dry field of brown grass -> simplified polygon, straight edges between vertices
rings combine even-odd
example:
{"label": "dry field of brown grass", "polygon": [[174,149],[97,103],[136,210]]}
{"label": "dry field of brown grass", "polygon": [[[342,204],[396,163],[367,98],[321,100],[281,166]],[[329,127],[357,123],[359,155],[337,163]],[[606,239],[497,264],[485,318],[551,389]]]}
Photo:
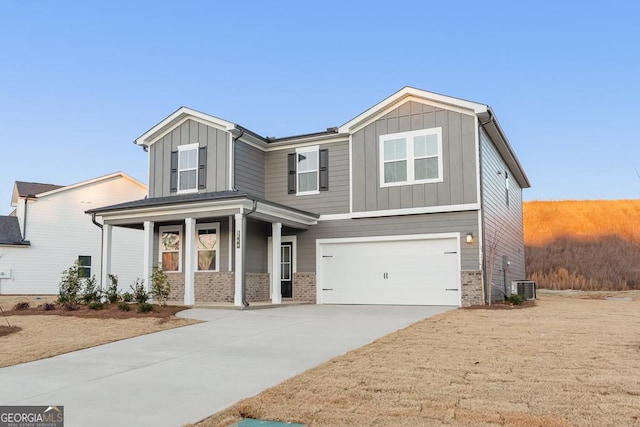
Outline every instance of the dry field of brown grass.
{"label": "dry field of brown grass", "polygon": [[310,426],[429,426],[451,425],[474,426],[640,426],[640,291],[616,294],[634,300],[604,299],[607,293],[543,292],[535,307],[516,310],[460,309],[427,319],[321,365],[251,398],[244,400],[200,423],[198,427],[229,426],[243,417],[301,423]]}
{"label": "dry field of brown grass", "polygon": [[[176,318],[172,316],[127,318],[108,318],[106,313],[100,313],[101,318],[91,318],[75,316],[73,312],[56,311],[35,315],[10,315],[6,317],[0,315],[0,330],[8,325],[22,329],[17,332],[0,337],[0,368],[54,356],[60,354],[91,347],[141,335],[188,325],[199,322],[194,320]],[[34,297],[0,296],[0,306],[6,313],[18,302],[29,301],[32,307],[47,301],[54,301],[56,296]]]}
{"label": "dry field of brown grass", "polygon": [[527,202],[523,204],[526,253],[526,267],[528,278],[537,282],[538,286],[550,289],[613,290],[640,289],[640,221],[640,200],[584,200],[580,201]]}

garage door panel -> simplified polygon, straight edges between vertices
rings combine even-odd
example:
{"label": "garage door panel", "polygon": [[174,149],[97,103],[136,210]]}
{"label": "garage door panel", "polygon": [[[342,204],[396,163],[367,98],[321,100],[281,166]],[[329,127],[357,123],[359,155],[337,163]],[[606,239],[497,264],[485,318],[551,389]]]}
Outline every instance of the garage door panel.
{"label": "garage door panel", "polygon": [[459,279],[460,281],[458,240],[454,238],[443,239],[352,242],[321,244],[322,264],[321,302],[329,304],[394,304],[417,305],[460,305]]}

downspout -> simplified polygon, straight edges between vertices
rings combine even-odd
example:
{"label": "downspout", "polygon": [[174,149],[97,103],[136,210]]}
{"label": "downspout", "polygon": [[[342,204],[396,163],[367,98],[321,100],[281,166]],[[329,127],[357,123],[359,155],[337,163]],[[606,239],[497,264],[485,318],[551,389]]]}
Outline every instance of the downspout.
{"label": "downspout", "polygon": [[246,240],[247,230],[247,217],[252,214],[257,210],[257,201],[254,199],[252,199],[253,203],[252,209],[242,214],[242,229],[243,231],[241,251],[242,261],[242,286],[241,290],[242,300],[243,309],[249,306],[249,304],[246,300],[246,247],[245,249],[247,238]]}
{"label": "downspout", "polygon": [[[480,127],[478,131],[479,166],[481,168],[480,177],[480,205],[481,203],[480,213],[482,232],[484,233],[486,229],[484,215],[484,199],[483,195],[484,191],[483,185],[482,162],[483,161],[482,150],[481,133],[486,125],[493,121],[493,116],[490,110],[486,110],[489,115],[489,120],[483,123],[479,120]],[[486,250],[486,244],[483,244],[482,247],[482,255],[483,265],[482,265],[485,287],[485,304],[491,304],[492,296],[492,287],[490,283],[488,283],[487,265]],[[485,236],[482,236],[482,241],[486,243]]]}
{"label": "downspout", "polygon": [[29,198],[28,194],[25,198],[24,212],[23,223],[22,238],[22,242],[25,242],[26,238],[27,224],[27,206]]}
{"label": "downspout", "polygon": [[[102,263],[103,258],[104,242],[104,234],[101,230],[101,235],[100,256],[100,277],[102,280],[103,265],[103,261]],[[95,211],[92,215],[91,220],[93,224],[94,224],[102,230],[103,230],[103,225],[97,222],[96,219],[96,214]],[[104,285],[100,279],[100,289],[103,289],[103,285]]]}
{"label": "downspout", "polygon": [[229,183],[229,188],[233,191],[238,191],[235,187],[235,176],[236,172],[235,163],[235,149],[236,141],[244,135],[244,129],[240,128],[239,130],[237,127],[229,131],[232,136],[231,145],[231,161],[229,166],[232,168],[231,181],[233,181]]}

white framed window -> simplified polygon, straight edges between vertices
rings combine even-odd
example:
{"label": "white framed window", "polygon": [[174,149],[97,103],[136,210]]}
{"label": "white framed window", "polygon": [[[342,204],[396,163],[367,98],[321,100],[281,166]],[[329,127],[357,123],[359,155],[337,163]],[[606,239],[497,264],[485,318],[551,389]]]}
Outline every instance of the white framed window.
{"label": "white framed window", "polygon": [[379,136],[380,164],[380,186],[385,187],[412,184],[439,182],[443,181],[442,136],[442,128],[436,128],[383,135]]}
{"label": "white framed window", "polygon": [[195,236],[197,255],[197,260],[196,271],[219,271],[219,243],[220,227],[219,223],[209,223],[205,224],[196,224],[195,231]]}
{"label": "white framed window", "polygon": [[197,180],[198,178],[198,157],[199,143],[192,143],[194,144],[180,145],[178,148],[178,193],[182,193],[197,192],[198,186]]}
{"label": "white framed window", "polygon": [[310,194],[319,194],[319,189],[318,185],[319,181],[319,146],[312,146],[308,147],[296,148],[296,164],[297,194],[299,195]]}
{"label": "white framed window", "polygon": [[180,226],[164,226],[159,228],[159,262],[163,270],[173,272],[180,272],[182,263],[182,230]]}

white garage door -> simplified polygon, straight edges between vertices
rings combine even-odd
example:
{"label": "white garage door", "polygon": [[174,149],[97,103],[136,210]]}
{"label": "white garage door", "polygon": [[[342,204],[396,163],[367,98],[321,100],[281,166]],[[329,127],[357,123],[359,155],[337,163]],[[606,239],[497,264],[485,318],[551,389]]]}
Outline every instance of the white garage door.
{"label": "white garage door", "polygon": [[320,270],[318,289],[318,302],[324,304],[388,304],[411,305],[460,305],[460,269],[458,239],[448,237],[412,240],[372,241],[351,241],[347,239],[333,239],[324,242],[320,241],[318,246]]}

